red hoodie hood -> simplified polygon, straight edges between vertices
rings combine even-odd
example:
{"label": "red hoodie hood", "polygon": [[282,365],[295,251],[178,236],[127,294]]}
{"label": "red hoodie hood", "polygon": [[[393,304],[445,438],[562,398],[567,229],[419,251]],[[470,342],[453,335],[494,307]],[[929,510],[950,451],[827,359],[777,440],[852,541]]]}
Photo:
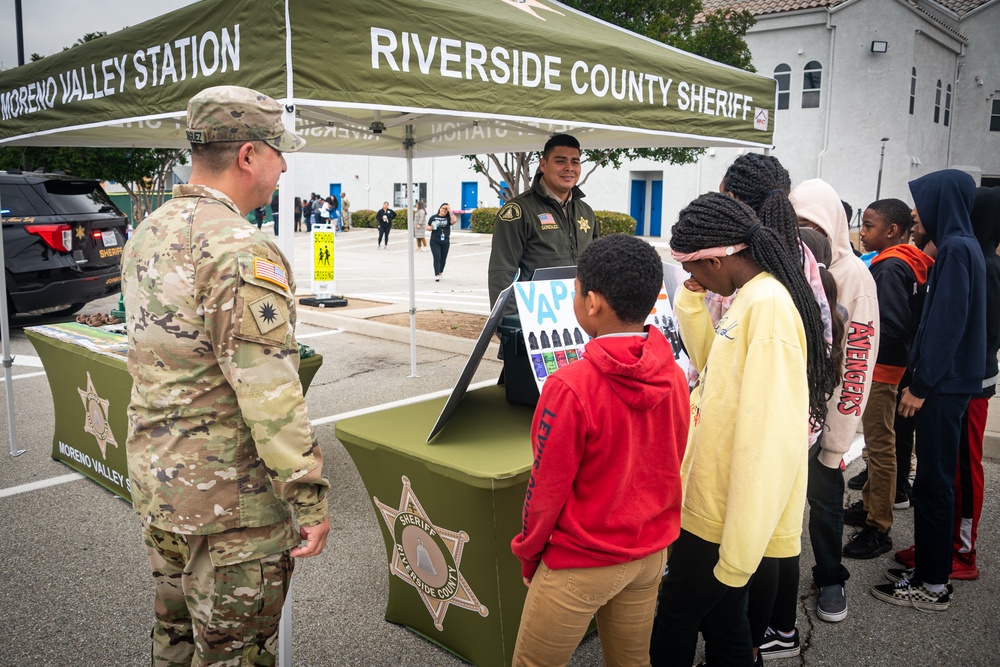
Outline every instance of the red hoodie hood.
{"label": "red hoodie hood", "polygon": [[913,270],[918,286],[926,283],[929,271],[935,261],[922,251],[913,246],[906,244],[896,244],[882,251],[872,259],[871,264],[873,265],[881,261],[894,257],[903,261]]}
{"label": "red hoodie hood", "polygon": [[646,326],[647,336],[609,336],[592,339],[586,346],[585,358],[598,366],[614,392],[630,407],[646,410],[655,406],[672,392],[682,390],[687,391],[687,385],[679,386],[677,380],[684,380],[683,375],[675,373],[676,363],[671,346],[657,327]]}

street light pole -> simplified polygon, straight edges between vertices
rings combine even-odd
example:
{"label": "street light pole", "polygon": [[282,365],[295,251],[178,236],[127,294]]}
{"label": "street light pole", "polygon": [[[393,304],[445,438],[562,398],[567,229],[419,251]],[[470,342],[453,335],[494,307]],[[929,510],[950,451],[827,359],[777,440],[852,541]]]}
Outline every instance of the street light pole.
{"label": "street light pole", "polygon": [[880,199],[880,194],[884,161],[885,145],[889,138],[884,136],[881,140],[882,144],[881,148],[880,161],[878,173],[876,196],[876,201]]}

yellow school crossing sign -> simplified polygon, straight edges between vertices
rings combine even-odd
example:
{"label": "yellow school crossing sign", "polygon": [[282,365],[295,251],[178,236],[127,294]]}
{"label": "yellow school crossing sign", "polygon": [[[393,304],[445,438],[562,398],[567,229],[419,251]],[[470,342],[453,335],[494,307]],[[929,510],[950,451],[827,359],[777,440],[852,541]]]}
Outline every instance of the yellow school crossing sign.
{"label": "yellow school crossing sign", "polygon": [[319,297],[327,297],[333,293],[335,276],[335,232],[331,229],[322,231],[313,229],[313,259],[312,292]]}

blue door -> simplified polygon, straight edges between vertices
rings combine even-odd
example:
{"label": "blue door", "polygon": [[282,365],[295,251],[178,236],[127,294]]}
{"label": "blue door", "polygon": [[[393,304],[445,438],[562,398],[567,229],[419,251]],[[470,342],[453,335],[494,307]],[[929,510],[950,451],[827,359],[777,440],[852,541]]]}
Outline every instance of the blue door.
{"label": "blue door", "polygon": [[661,229],[663,182],[662,180],[653,180],[651,184],[650,223],[649,236],[657,237],[661,236]]}
{"label": "blue door", "polygon": [[336,197],[337,205],[336,211],[340,211],[341,206],[340,202],[342,186],[340,183],[331,183],[329,187],[329,194]]}
{"label": "blue door", "polygon": [[635,219],[637,223],[635,231],[635,235],[643,235],[645,221],[646,191],[646,180],[633,179],[631,183],[631,192],[630,215]]}
{"label": "blue door", "polygon": [[[478,182],[462,182],[462,192],[461,207],[463,210],[470,211],[478,206]],[[469,229],[471,225],[471,213],[465,213],[461,215],[461,229]]]}
{"label": "blue door", "polygon": [[[501,193],[505,192],[508,187],[506,181],[500,181],[500,189]],[[504,206],[506,202],[502,195],[499,198],[499,206],[502,207]]]}

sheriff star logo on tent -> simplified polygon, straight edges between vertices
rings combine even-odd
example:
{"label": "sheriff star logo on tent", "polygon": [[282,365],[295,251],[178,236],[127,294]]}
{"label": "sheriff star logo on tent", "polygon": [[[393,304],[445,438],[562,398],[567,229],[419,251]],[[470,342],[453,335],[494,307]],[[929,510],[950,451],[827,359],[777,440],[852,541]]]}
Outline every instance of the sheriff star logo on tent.
{"label": "sheriff star logo on tent", "polygon": [[413,492],[408,477],[402,476],[403,488],[398,508],[386,505],[373,496],[373,500],[393,538],[394,544],[390,572],[415,588],[432,618],[435,628],[443,631],[443,620],[450,604],[479,613],[484,618],[490,612],[477,598],[466,580],[459,570],[464,544],[469,541],[469,535],[463,531],[455,532],[434,525]]}
{"label": "sheriff star logo on tent", "polygon": [[541,20],[545,21],[546,19],[534,12],[534,9],[542,9],[563,16],[564,14],[543,4],[537,0],[501,0],[505,3],[522,10]]}
{"label": "sheriff star logo on tent", "polygon": [[84,404],[86,416],[84,430],[95,436],[101,451],[102,457],[106,459],[106,448],[109,443],[118,447],[108,421],[108,415],[109,401],[102,398],[97,394],[88,370],[87,375],[87,391],[78,388],[78,392]]}

